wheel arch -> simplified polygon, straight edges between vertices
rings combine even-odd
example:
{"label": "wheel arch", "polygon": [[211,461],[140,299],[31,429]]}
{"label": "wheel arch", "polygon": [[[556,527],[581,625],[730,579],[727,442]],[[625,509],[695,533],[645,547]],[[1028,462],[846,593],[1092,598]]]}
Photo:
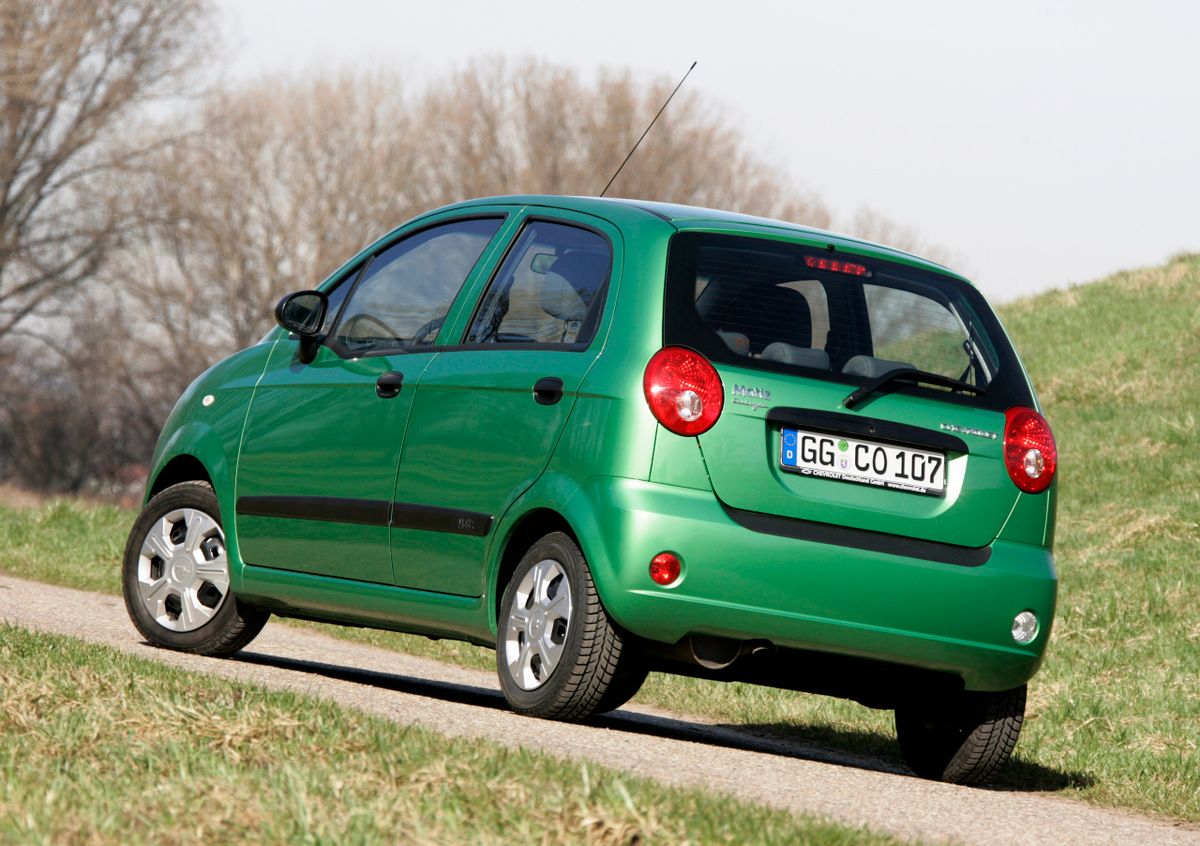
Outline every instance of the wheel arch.
{"label": "wheel arch", "polygon": [[509,527],[504,538],[500,543],[500,548],[489,584],[492,599],[489,603],[489,622],[494,630],[499,614],[499,606],[507,583],[525,553],[539,538],[554,532],[563,532],[579,544],[578,535],[565,517],[552,507],[538,506],[522,513]]}
{"label": "wheel arch", "polygon": [[190,481],[202,481],[212,485],[213,481],[208,469],[200,459],[193,455],[186,453],[182,453],[171,458],[149,482],[145,497],[147,501],[165,489],[179,483]]}

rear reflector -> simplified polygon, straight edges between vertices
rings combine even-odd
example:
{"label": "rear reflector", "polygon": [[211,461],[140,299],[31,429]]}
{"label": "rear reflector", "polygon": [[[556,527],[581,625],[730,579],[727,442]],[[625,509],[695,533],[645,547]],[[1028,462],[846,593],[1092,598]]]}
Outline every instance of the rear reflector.
{"label": "rear reflector", "polygon": [[669,552],[662,552],[655,556],[650,563],[649,572],[651,579],[657,584],[665,586],[671,584],[677,580],[681,571],[681,562],[677,556]]}
{"label": "rear reflector", "polygon": [[804,260],[807,267],[811,269],[840,273],[863,277],[871,277],[871,272],[863,265],[856,263],[819,256],[805,256]]}
{"label": "rear reflector", "polygon": [[644,375],[644,392],[651,411],[661,424],[675,434],[690,436],[702,434],[715,424],[723,408],[723,386],[717,372],[705,357],[688,348],[672,346],[661,349],[648,362]]}
{"label": "rear reflector", "polygon": [[1006,467],[1010,476],[1019,489],[1028,493],[1038,493],[1049,487],[1055,475],[1057,463],[1057,451],[1054,437],[1046,420],[1035,410],[1023,407],[1015,407],[1007,410],[1004,443],[1004,454]]}

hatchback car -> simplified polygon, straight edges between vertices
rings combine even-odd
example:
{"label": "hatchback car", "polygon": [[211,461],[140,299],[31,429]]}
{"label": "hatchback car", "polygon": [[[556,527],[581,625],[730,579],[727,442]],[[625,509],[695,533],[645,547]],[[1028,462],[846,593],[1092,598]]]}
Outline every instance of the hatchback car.
{"label": "hatchback car", "polygon": [[253,639],[270,614],[454,638],[494,648],[502,693],[517,712],[577,720],[623,705],[652,670],[846,697],[894,712],[899,745],[915,773],[966,784],[986,780],[1012,753],[1023,718],[1026,686],[1042,660],[1055,607],[1054,533],[1056,448],[1026,374],[992,309],[966,279],[897,250],[781,222],[685,206],[611,199],[517,196],[468,201],[421,215],[369,246],[314,289],[287,295],[276,308],[279,329],[200,375],[179,400],[157,444],[143,510],[132,530],[123,566],[125,600],[133,622],[153,644],[209,655],[230,655]]}

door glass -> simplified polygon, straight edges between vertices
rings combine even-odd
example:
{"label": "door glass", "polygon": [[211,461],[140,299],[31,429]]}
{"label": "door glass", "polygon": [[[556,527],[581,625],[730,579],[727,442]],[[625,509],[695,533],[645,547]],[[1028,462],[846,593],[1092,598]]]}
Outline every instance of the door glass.
{"label": "door glass", "polygon": [[543,221],[533,221],[527,224],[489,287],[475,316],[466,341],[472,343],[565,345],[575,347],[585,346],[595,333],[612,262],[611,249],[607,240],[595,232],[577,227]]}
{"label": "door glass", "polygon": [[432,344],[458,292],[502,222],[500,218],[457,221],[424,230],[392,246],[374,257],[351,294],[329,343],[340,354],[353,357],[397,351],[407,348]]}

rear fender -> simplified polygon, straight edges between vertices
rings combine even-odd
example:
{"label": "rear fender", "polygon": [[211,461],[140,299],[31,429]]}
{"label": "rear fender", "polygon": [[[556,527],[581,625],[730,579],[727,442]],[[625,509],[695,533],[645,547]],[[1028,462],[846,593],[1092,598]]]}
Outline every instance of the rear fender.
{"label": "rear fender", "polygon": [[506,587],[500,582],[505,553],[525,520],[538,512],[551,512],[564,522],[579,545],[591,570],[595,587],[603,603],[610,586],[615,583],[609,550],[597,512],[585,491],[572,477],[551,471],[542,475],[506,512],[497,525],[488,554],[487,594],[483,603],[488,609],[488,625],[494,636],[497,628],[496,600]]}

